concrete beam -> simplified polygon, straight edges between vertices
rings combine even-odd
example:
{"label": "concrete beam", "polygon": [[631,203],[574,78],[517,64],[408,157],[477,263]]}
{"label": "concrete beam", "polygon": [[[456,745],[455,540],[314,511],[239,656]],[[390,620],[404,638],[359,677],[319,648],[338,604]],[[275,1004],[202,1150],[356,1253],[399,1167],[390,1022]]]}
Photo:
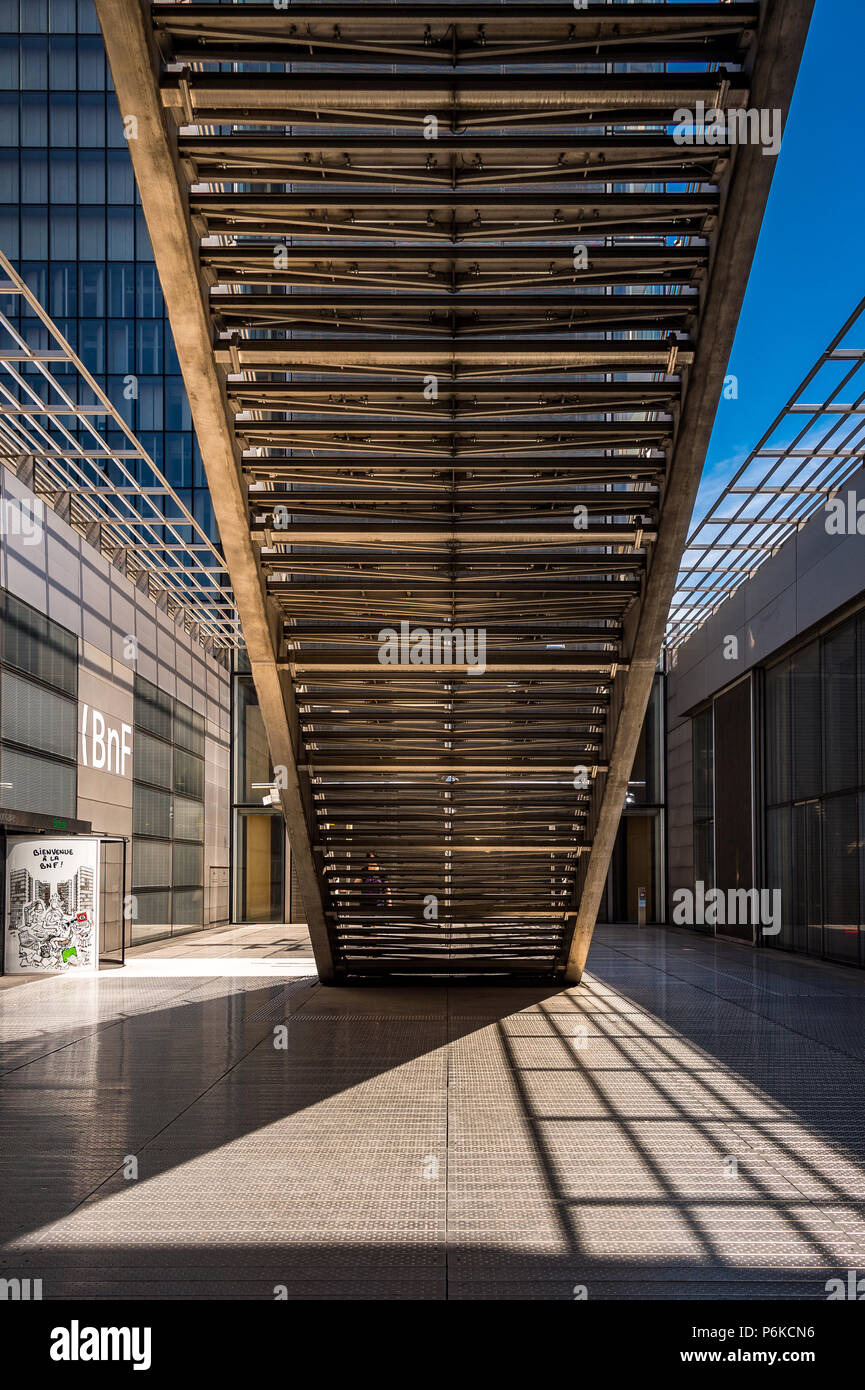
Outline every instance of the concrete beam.
{"label": "concrete beam", "polygon": [[224,379],[214,362],[206,300],[195,249],[197,239],[191,226],[178,165],[173,123],[165,119],[159,90],[158,63],[139,0],[95,0],[122,118],[135,118],[138,133],[128,143],[207,478],[274,765],[286,767],[288,784],[280,793],[319,974],[323,981],[334,980],[334,963],[297,768],[286,679],[278,670],[280,620],[275,606],[268,601],[256,549],[249,531],[247,491],[242,478],[239,449],[234,439]]}
{"label": "concrete beam", "polygon": [[[765,155],[759,146],[745,145],[736,154],[708,284],[694,362],[687,382],[685,400],[671,460],[661,524],[646,583],[644,599],[630,652],[630,667],[621,706],[566,967],[566,980],[576,983],[581,979],[599,908],[652,685],[679,566],[774,171],[775,159]],[[767,0],[763,11],[749,104],[757,109],[782,109],[786,120],[815,0]]]}

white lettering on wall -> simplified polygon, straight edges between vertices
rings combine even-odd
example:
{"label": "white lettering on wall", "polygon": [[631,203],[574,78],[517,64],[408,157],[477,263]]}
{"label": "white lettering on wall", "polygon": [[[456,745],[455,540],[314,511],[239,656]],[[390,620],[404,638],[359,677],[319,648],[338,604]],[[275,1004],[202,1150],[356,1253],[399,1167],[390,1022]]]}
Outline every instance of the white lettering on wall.
{"label": "white lettering on wall", "polygon": [[81,735],[81,757],[84,766],[125,777],[129,775],[128,763],[132,753],[132,729],[130,725],[122,722],[118,725],[110,725],[105,715],[95,708],[91,709],[87,704],[82,704]]}

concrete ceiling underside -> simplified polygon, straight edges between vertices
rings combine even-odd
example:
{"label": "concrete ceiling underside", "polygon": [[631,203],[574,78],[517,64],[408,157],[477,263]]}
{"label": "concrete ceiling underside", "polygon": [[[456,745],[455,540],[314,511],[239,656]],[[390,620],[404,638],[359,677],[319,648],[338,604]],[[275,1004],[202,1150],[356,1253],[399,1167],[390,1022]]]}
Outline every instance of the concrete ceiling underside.
{"label": "concrete ceiling underside", "polygon": [[675,142],[674,113],[697,106],[787,111],[813,0],[734,4],[435,4],[141,5],[138,0],[95,0],[252,667],[321,978],[415,973],[581,977],[662,641],[665,620],[775,162],[757,144]]}

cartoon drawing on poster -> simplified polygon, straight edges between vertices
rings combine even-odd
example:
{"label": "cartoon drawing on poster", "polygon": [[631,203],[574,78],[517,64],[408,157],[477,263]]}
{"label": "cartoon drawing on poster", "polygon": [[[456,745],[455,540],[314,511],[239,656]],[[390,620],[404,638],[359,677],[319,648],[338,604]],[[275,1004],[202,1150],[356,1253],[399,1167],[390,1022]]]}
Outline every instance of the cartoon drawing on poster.
{"label": "cartoon drawing on poster", "polygon": [[96,840],[35,838],[19,839],[10,837],[8,842],[6,888],[7,917],[6,926],[6,969],[11,973],[42,971],[93,970],[97,964],[95,898],[98,846]]}

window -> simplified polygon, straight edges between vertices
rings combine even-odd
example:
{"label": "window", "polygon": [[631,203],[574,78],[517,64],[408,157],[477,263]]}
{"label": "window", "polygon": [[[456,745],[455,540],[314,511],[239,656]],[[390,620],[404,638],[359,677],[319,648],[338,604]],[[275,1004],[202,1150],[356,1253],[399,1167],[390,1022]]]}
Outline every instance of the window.
{"label": "window", "polygon": [[105,154],[99,150],[79,150],[79,177],[80,201],[89,204],[98,204],[101,208],[106,202]]}
{"label": "window", "polygon": [[140,677],[135,677],[134,710],[136,734],[133,800],[133,884],[137,907],[132,939],[142,941],[203,924],[204,757],[205,727],[202,716]]}
{"label": "window", "polygon": [[203,888],[195,889],[175,889],[173,896],[174,900],[174,925],[179,926],[201,926],[203,918]]}
{"label": "window", "polygon": [[270,784],[273,774],[264,725],[253,682],[251,677],[237,676],[235,682],[235,715],[236,739],[235,798],[237,802],[261,805],[262,787]]}
{"label": "window", "polygon": [[50,87],[56,91],[73,91],[76,87],[76,58],[74,37],[52,37],[49,42]]}
{"label": "window", "polygon": [[202,800],[204,792],[204,764],[202,758],[193,755],[177,747],[174,753],[174,792],[187,796]]}
{"label": "window", "polygon": [[136,726],[149,731],[164,739],[169,739],[171,732],[171,698],[141,678],[135,678],[134,719]]}
{"label": "window", "polygon": [[857,635],[855,622],[848,622],[823,640],[823,678],[821,683],[824,745],[823,751],[824,787],[826,792],[840,791],[856,787],[858,782],[857,732]]}
{"label": "window", "polygon": [[75,204],[77,198],[77,165],[74,151],[62,149],[52,151],[50,158],[50,198],[53,203]]}
{"label": "window", "polygon": [[179,839],[199,841],[203,840],[203,805],[200,801],[196,801],[174,796],[174,834]]}
{"label": "window", "polygon": [[823,929],[824,933],[823,952],[830,959],[858,963],[859,956],[860,894],[859,867],[859,798],[855,795],[830,796],[824,802],[823,833],[823,872],[824,896]]}
{"label": "window", "polygon": [[173,880],[175,887],[183,885],[201,886],[203,882],[203,849],[202,845],[175,843],[173,857]]}
{"label": "window", "polygon": [[865,915],[865,857],[861,848],[865,822],[865,614],[838,625],[765,671],[766,870],[769,887],[781,889],[784,926],[781,935],[766,942],[849,963],[865,963],[865,949],[860,943]]}
{"label": "window", "polygon": [[77,108],[75,96],[55,92],[52,96],[49,111],[50,135],[50,144],[52,149],[64,148],[74,149],[77,142]]}
{"label": "window", "polygon": [[77,640],[74,635],[12,595],[4,592],[0,598],[0,658],[3,666],[0,679],[0,806],[6,809],[74,819],[77,813]]}
{"label": "window", "polygon": [[0,678],[0,729],[3,741],[21,745],[26,749],[37,750],[75,761],[77,756],[77,706],[72,700],[43,688],[4,669]]}
{"label": "window", "polygon": [[204,747],[205,727],[203,717],[185,705],[175,704],[173,727],[175,743],[200,757],[204,755]]}
{"label": "window", "polygon": [[12,595],[7,593],[3,597],[2,615],[3,625],[1,654],[4,665],[12,667],[70,696],[77,696],[77,640],[75,636]]}
{"label": "window", "polygon": [[822,787],[821,651],[819,642],[813,642],[793,656],[791,666],[792,736],[792,763],[793,797],[797,801],[817,795]]}
{"label": "window", "polygon": [[171,832],[171,798],[169,793],[145,786],[136,781],[134,788],[133,813],[133,835],[153,836],[163,838],[169,837]]}
{"label": "window", "polygon": [[135,779],[150,785],[167,789],[171,789],[171,757],[172,751],[170,745],[139,730],[135,742]]}
{"label": "window", "polygon": [[24,753],[4,745],[0,754],[0,805],[5,808],[28,812],[74,819],[77,807],[77,771],[74,765]]}
{"label": "window", "polygon": [[171,880],[171,841],[141,840],[136,842],[134,855],[132,876],[133,888],[164,888]]}
{"label": "window", "polygon": [[712,705],[694,718],[692,725],[694,832],[695,856],[695,878],[708,886],[714,884],[714,710]]}

